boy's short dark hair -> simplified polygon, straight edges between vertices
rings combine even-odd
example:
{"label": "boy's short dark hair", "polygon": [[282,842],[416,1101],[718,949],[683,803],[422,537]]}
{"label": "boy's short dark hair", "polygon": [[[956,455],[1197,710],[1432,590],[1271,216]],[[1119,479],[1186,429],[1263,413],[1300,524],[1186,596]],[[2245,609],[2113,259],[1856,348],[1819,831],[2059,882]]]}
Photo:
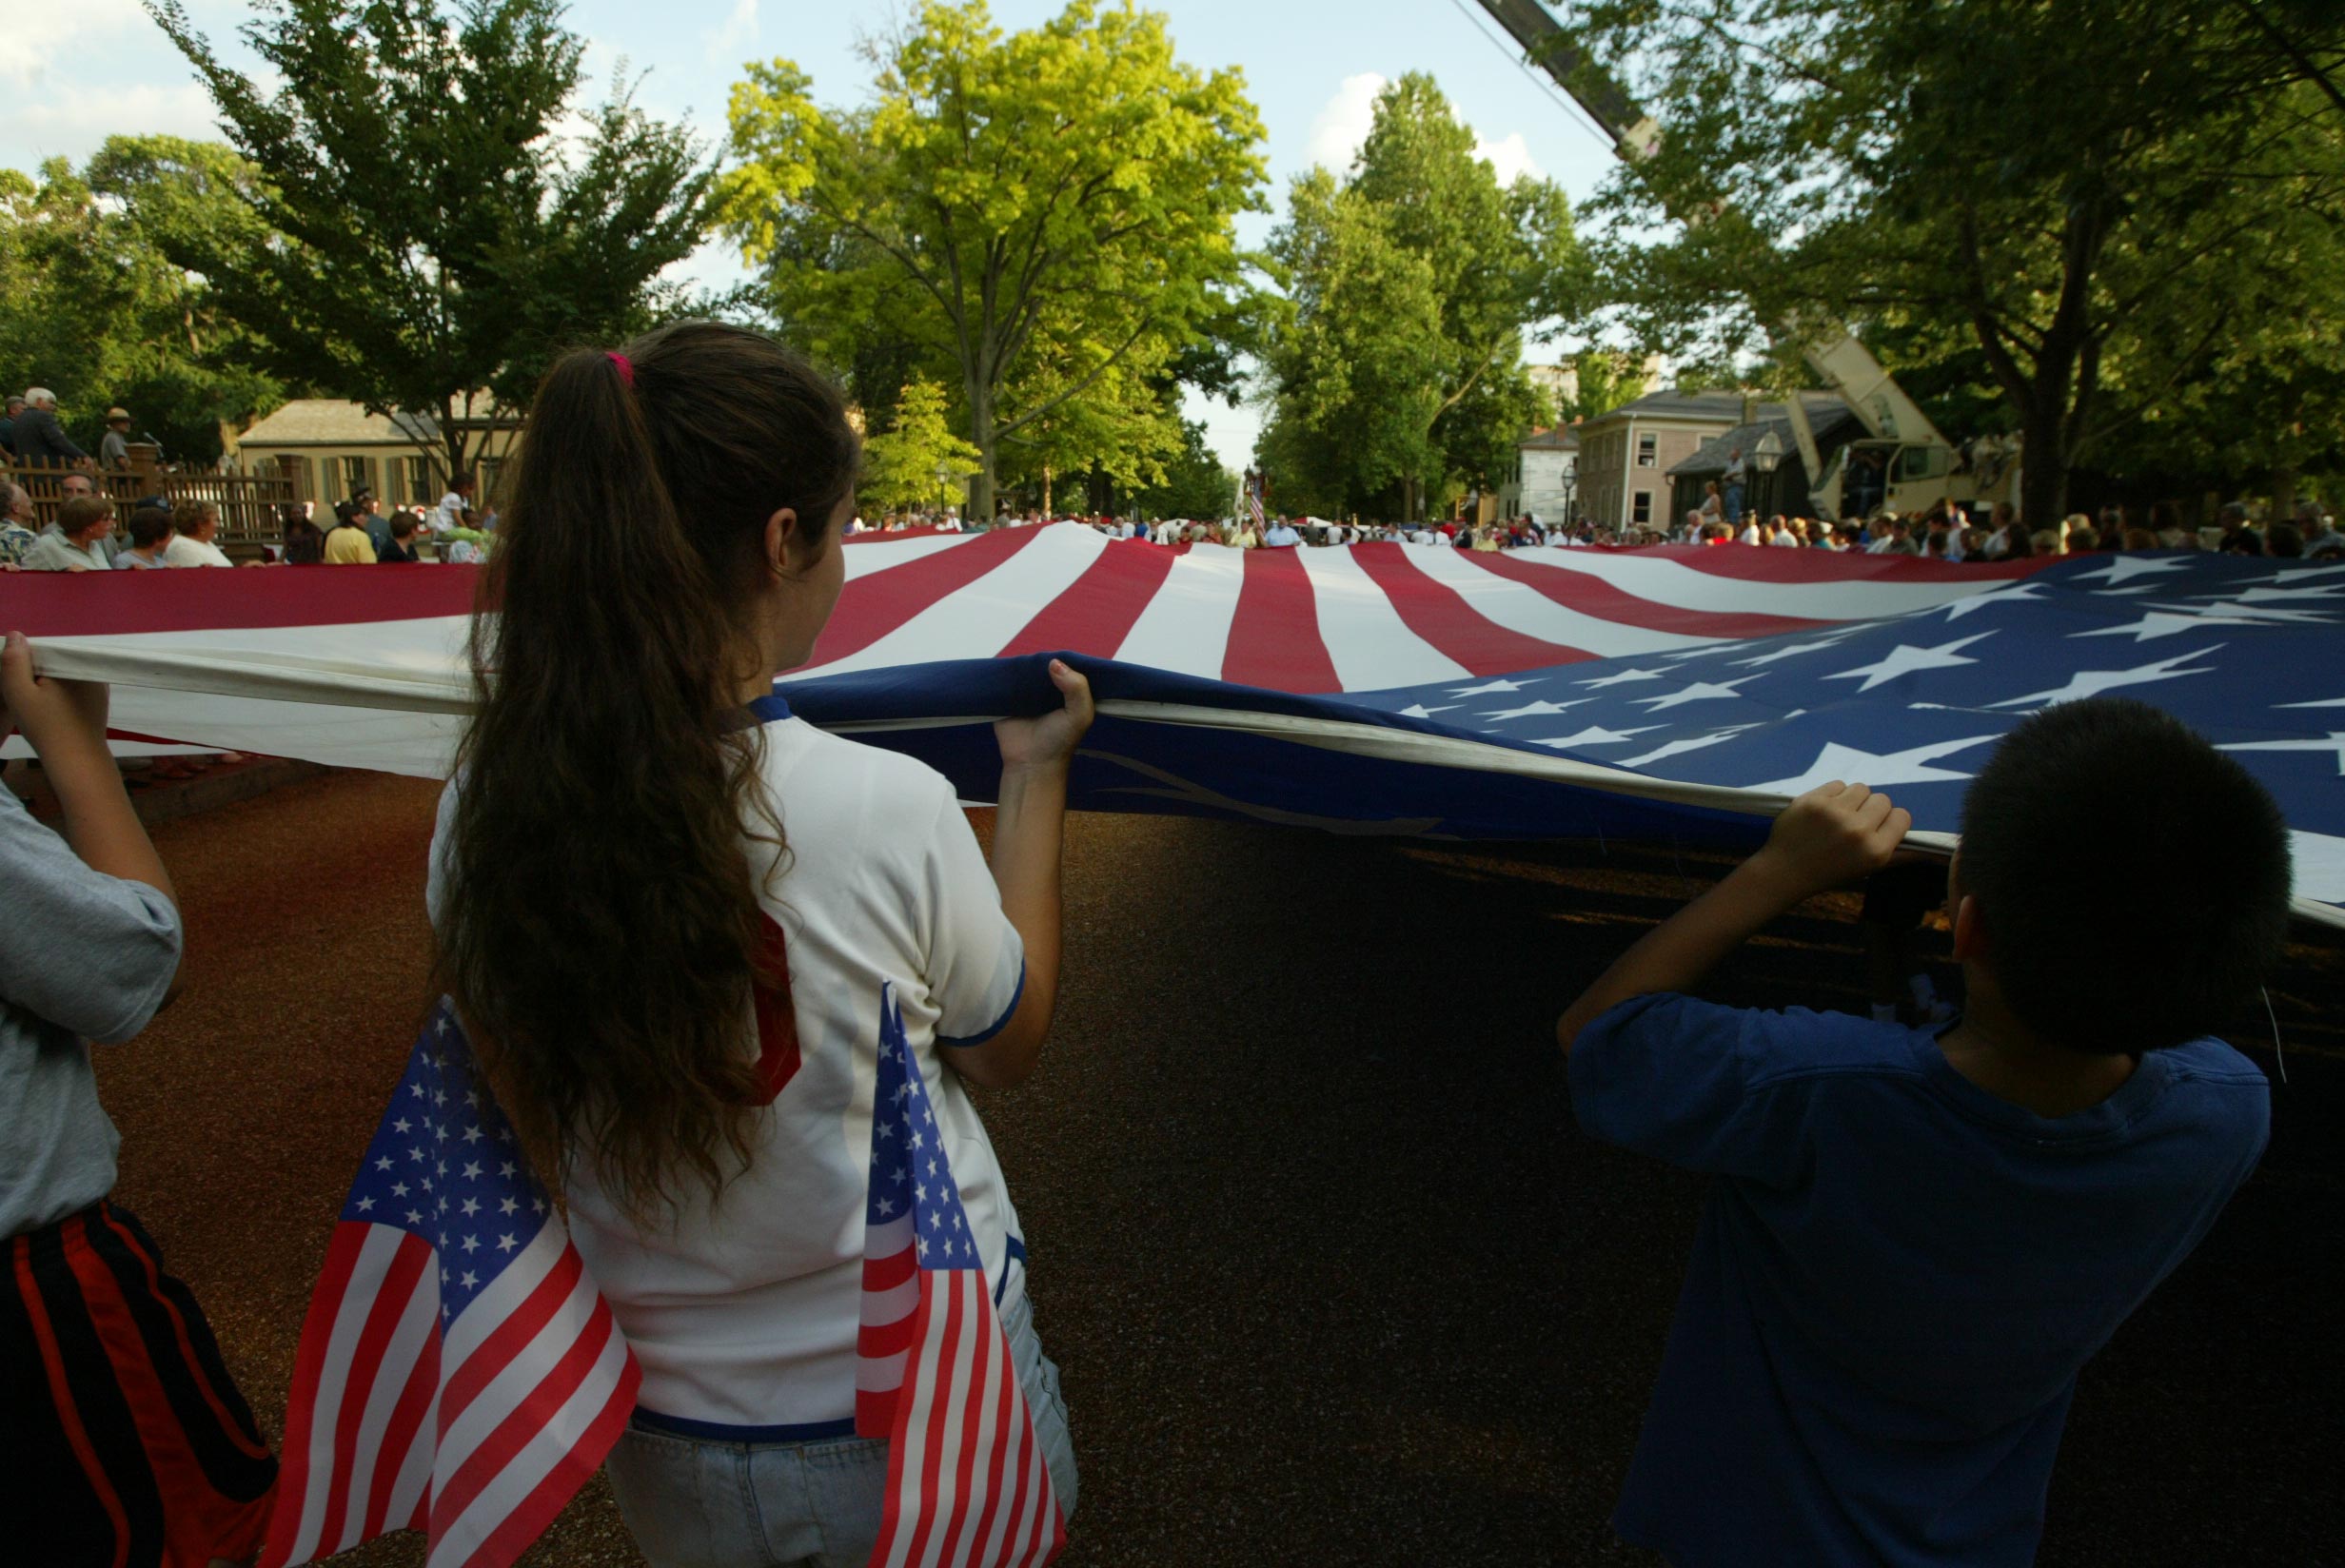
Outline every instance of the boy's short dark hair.
{"label": "boy's short dark hair", "polygon": [[403,539],[412,536],[420,525],[420,519],[414,511],[402,509],[391,517],[388,526],[391,537]]}
{"label": "boy's short dark hair", "polygon": [[2171,1047],[2227,1025],[2275,964],[2285,940],[2292,885],[2289,831],[2276,801],[2247,771],[2173,716],[2137,701],[2102,696],[2056,706],[2026,718],[2006,736],[1968,790],[1962,812],[1960,874],[1982,919],[1986,964],[2015,1017],[2055,1042],[2084,1052],[2116,1054]]}
{"label": "boy's short dark hair", "polygon": [[130,541],[135,548],[148,549],[167,539],[173,530],[172,517],[168,511],[158,508],[141,508],[131,514],[128,526]]}

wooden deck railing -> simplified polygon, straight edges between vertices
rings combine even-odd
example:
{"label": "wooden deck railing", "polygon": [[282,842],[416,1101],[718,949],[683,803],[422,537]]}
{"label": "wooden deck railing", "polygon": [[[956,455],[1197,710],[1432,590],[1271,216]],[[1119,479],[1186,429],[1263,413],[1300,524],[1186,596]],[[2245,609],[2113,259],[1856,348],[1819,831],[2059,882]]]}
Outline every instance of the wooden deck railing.
{"label": "wooden deck railing", "polygon": [[160,495],[171,506],[195,500],[217,506],[222,520],[217,542],[233,554],[249,554],[283,538],[278,507],[309,500],[297,472],[289,465],[278,471],[254,474],[165,467],[157,461],[154,447],[133,443],[129,469],[102,471],[0,464],[0,478],[24,485],[32,498],[40,527],[52,520],[63,499],[61,484],[68,473],[87,473],[101,493],[116,500],[118,519],[126,525],[130,508],[140,500]]}

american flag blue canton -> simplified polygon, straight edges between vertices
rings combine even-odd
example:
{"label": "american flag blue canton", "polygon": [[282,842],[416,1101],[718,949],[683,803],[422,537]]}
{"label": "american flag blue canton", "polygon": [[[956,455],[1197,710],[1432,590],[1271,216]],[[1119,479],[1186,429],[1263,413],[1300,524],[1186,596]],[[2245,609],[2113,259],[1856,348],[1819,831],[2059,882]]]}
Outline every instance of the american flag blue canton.
{"label": "american flag blue canton", "polygon": [[2135,697],[2177,715],[2247,766],[2274,794],[2296,831],[2300,893],[2335,901],[2345,888],[2322,870],[2345,860],[2345,567],[2201,554],[2073,557],[2000,587],[1912,614],[1648,656],[1585,661],[1484,678],[1349,695],[1343,700],[1493,742],[1673,781],[1792,796],[1834,778],[1892,790],[1921,830],[1956,831],[1964,790],[2002,735],[2028,713],[2101,693]]}
{"label": "american flag blue canton", "polygon": [[443,1004],[421,1033],[345,1205],[343,1220],[403,1228],[436,1250],[442,1319],[450,1319],[469,1304],[535,1237],[550,1210],[546,1194],[523,1164],[509,1125],[489,1095],[475,1082],[473,1058],[461,1029]]}
{"label": "american flag blue canton", "polygon": [[874,1108],[874,1137],[867,1224],[876,1229],[911,1215],[913,1246],[918,1266],[928,1269],[976,1268],[982,1264],[945,1155],[924,1081],[911,1060],[899,1009],[891,994],[883,1003]]}

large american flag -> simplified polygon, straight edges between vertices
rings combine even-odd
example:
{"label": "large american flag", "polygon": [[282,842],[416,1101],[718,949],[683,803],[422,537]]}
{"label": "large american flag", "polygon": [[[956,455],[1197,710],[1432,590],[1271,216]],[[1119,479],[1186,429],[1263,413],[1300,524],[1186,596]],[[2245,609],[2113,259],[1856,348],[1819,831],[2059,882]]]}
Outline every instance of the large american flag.
{"label": "large american flag", "polygon": [[310,1561],[403,1527],[428,1532],[428,1568],[500,1568],[514,1561],[554,1519],[622,1434],[640,1378],[636,1362],[475,1068],[465,1037],[444,1001],[423,1029],[342,1211],[303,1331],[289,1403],[279,1494],[260,1563],[266,1568]]}
{"label": "large american flag", "polygon": [[[1254,550],[1119,541],[1068,523],[975,534],[862,535],[846,548],[844,591],[808,665],[781,684],[801,717],[932,761],[972,800],[989,799],[999,771],[990,719],[1050,701],[1046,656],[1064,653],[1092,676],[1101,711],[1070,786],[1075,807],[1232,816],[1348,833],[1755,844],[1791,785],[1823,770],[1876,774],[1930,833],[1955,831],[1963,784],[2004,730],[2032,708],[2107,689],[2167,708],[2234,753],[2275,792],[2296,832],[2298,906],[2310,916],[2345,924],[2345,681],[2333,675],[2345,611],[2345,564],[2158,552],[1979,564],[1761,547],[1469,551],[1395,543]],[[421,567],[0,578],[0,616],[39,638],[44,669],[115,681],[114,722],[140,735],[403,773],[443,774],[470,696],[463,656],[473,569]]]}
{"label": "large american flag", "polygon": [[891,1441],[883,1519],[871,1568],[989,1568],[1049,1562],[1064,1542],[1063,1520],[978,1248],[966,1218],[920,1072],[912,1061],[893,988],[883,993],[874,1109],[857,1402],[857,1432]]}

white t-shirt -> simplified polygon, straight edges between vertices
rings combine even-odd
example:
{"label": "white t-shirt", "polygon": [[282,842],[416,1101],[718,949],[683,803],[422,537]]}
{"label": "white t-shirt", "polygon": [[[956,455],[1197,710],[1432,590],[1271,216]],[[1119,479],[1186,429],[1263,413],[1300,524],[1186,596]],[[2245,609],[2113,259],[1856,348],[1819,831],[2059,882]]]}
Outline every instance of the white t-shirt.
{"label": "white t-shirt", "polygon": [[450,529],[462,526],[463,513],[468,503],[462,496],[452,490],[443,495],[433,513],[424,518],[424,527]]}
{"label": "white t-shirt", "polygon": [[175,534],[163,552],[164,562],[173,568],[204,567],[232,567],[233,561],[215,545],[196,540],[184,534]]}
{"label": "white t-shirt", "polygon": [[[723,1426],[739,1441],[788,1441],[851,1432],[881,988],[892,981],[986,1272],[1004,1306],[1024,1292],[1021,1230],[982,1122],[945,1053],[993,1037],[1015,1011],[1024,986],[1023,947],[950,783],[922,762],[818,731],[771,697],[755,706],[765,722],[762,773],[784,827],[787,870],[764,892],[764,911],[784,931],[800,1061],[757,1127],[752,1161],[712,1208],[704,1202],[650,1233],[636,1227],[581,1167],[566,1182],[572,1238],[642,1364],[641,1411],[688,1431]],[[443,792],[427,901],[438,915],[443,850],[458,785]],[[744,840],[760,872],[775,863],[773,846]],[[759,1051],[755,1022],[744,1009],[742,1051]]]}

